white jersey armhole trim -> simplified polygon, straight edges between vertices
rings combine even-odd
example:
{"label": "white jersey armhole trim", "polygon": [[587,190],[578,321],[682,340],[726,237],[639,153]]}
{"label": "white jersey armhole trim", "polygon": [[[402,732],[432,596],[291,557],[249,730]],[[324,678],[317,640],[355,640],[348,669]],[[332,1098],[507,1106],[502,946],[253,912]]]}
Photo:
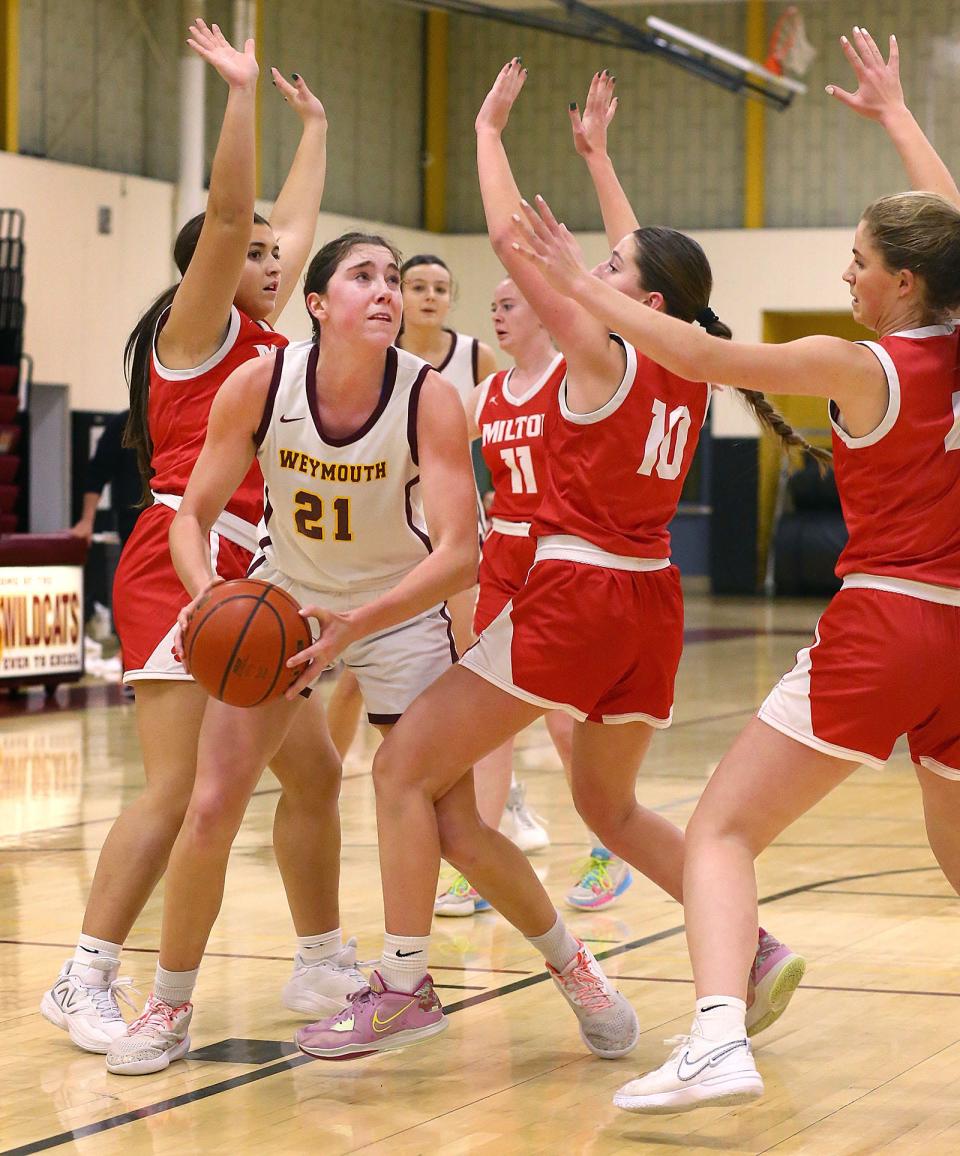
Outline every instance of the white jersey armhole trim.
{"label": "white jersey armhole trim", "polygon": [[509,370],[503,384],[501,391],[506,401],[511,404],[518,407],[527,403],[542,389],[561,363],[563,356],[559,351],[551,361],[549,365],[535,382],[521,395],[514,394],[510,387],[513,379],[514,367]]}
{"label": "white jersey armhole trim", "polygon": [[614,394],[604,405],[593,411],[582,414],[570,410],[567,404],[567,374],[564,375],[559,392],[559,404],[562,417],[573,424],[580,425],[596,424],[615,413],[624,403],[630,392],[637,370],[636,349],[618,335],[611,332],[610,337],[623,347],[626,357],[626,366],[621,382]]}
{"label": "white jersey armhole trim", "polygon": [[490,389],[492,385],[496,373],[492,373],[482,380],[476,388],[477,392],[477,400],[474,413],[474,422],[479,428],[480,422],[480,415],[483,408],[487,401]]}
{"label": "white jersey armhole trim", "polygon": [[235,344],[240,330],[241,320],[239,312],[235,306],[231,306],[230,318],[224,340],[218,349],[200,365],[186,369],[171,369],[162,365],[157,354],[156,345],[160,322],[166,315],[166,311],[158,321],[158,326],[153,338],[152,351],[153,364],[158,376],[165,380],[176,381],[184,381],[194,379],[203,375],[224,360]]}
{"label": "white jersey armhole trim", "polygon": [[885,373],[889,393],[887,409],[882,419],[875,429],[868,434],[860,437],[852,437],[838,422],[835,416],[839,411],[834,401],[830,399],[828,411],[832,428],[843,443],[850,449],[866,448],[879,442],[894,426],[898,418],[901,405],[900,383],[897,370],[890,355],[879,343],[871,341],[856,342],[869,349],[877,358]]}

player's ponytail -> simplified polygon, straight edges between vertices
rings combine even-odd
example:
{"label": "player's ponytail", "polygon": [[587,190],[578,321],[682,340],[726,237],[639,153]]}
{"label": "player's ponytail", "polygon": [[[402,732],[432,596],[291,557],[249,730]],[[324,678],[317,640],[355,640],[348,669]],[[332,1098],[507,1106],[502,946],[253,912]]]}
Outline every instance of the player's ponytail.
{"label": "player's ponytail", "polygon": [[[669,315],[700,325],[712,336],[727,340],[732,339],[732,332],[709,306],[712,284],[712,271],[702,247],[683,232],[660,226],[638,228],[633,234],[637,244],[636,257],[642,288],[649,292],[659,292],[663,298],[666,311]],[[761,427],[777,438],[786,453],[798,449],[813,458],[822,472],[832,459],[830,452],[810,445],[766,399],[761,392],[737,389],[751,409]]]}
{"label": "player's ponytail", "polygon": [[[142,484],[141,505],[148,505],[150,501],[151,458],[153,449],[148,420],[150,376],[150,368],[153,345],[161,320],[173,301],[179,286],[179,282],[161,293],[141,316],[126,342],[124,350],[124,369],[129,391],[129,415],[123,437],[123,446],[135,450]],[[204,224],[205,214],[200,213],[189,220],[178,233],[173,250],[174,261],[182,277],[191,262]],[[253,223],[263,225],[270,224],[262,215],[254,214]]]}

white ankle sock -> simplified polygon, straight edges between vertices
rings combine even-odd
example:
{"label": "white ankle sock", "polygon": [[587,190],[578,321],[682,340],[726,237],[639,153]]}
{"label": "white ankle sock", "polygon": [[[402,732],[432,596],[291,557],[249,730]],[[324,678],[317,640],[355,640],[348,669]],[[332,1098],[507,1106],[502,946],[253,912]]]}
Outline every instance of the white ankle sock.
{"label": "white ankle sock", "polygon": [[156,998],[173,1007],[190,1002],[198,976],[199,968],[188,971],[170,971],[163,968],[158,963],[156,971],[153,994]]}
{"label": "white ankle sock", "polygon": [[103,972],[111,970],[118,965],[122,945],[108,941],[102,940],[82,933],[79,937],[73,958],[81,967],[94,968],[99,972]]}
{"label": "white ankle sock", "polygon": [[511,770],[510,789],[516,789],[519,785],[515,772]]}
{"label": "white ankle sock", "polygon": [[558,912],[555,924],[548,932],[540,936],[527,936],[528,940],[543,956],[546,961],[558,971],[562,971],[578,953],[580,945],[567,928]]}
{"label": "white ankle sock", "polygon": [[722,1042],[742,1036],[746,1033],[745,1023],[746,1003],[737,997],[725,996],[708,996],[697,1000],[695,1022],[701,1034],[705,1039],[716,1042]]}
{"label": "white ankle sock", "polygon": [[378,971],[389,988],[408,993],[414,992],[427,972],[428,951],[430,939],[429,935],[421,937],[399,936],[385,933],[383,950]]}
{"label": "white ankle sock", "polygon": [[343,948],[342,931],[339,927],[331,931],[311,936],[297,937],[297,953],[305,963],[315,963],[338,954]]}

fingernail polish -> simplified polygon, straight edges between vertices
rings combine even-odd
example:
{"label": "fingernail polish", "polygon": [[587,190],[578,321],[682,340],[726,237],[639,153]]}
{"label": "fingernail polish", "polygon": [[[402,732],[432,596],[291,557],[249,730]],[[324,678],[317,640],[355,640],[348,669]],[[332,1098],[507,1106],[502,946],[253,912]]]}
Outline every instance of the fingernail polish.
{"label": "fingernail polish", "polygon": [[577,101],[573,101],[569,103],[569,108],[572,112],[573,111],[577,109]]}
{"label": "fingernail polish", "polygon": [[295,72],[291,74],[294,81],[298,81],[301,79],[300,75]]}

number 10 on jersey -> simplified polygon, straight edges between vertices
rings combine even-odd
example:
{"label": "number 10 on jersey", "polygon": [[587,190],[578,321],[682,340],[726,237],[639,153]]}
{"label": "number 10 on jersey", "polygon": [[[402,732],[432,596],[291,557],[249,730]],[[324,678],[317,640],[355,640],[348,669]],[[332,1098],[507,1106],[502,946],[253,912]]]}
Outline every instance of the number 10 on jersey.
{"label": "number 10 on jersey", "polygon": [[691,424],[690,412],[687,406],[679,406],[671,410],[668,417],[665,402],[654,398],[652,409],[653,421],[646,440],[644,457],[637,473],[649,476],[656,470],[657,477],[667,480],[676,479],[679,475]]}

